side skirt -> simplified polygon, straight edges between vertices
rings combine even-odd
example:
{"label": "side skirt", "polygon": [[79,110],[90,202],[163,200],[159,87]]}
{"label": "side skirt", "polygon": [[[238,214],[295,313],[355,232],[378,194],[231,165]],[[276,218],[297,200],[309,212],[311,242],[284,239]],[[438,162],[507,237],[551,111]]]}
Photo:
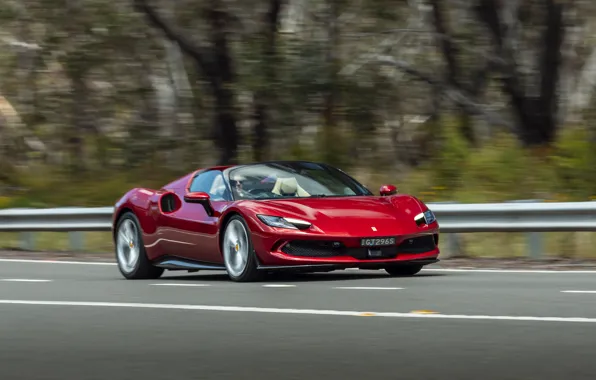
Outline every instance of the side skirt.
{"label": "side skirt", "polygon": [[166,256],[168,257],[163,257],[156,260],[152,263],[154,266],[159,267],[170,270],[186,270],[194,272],[200,270],[225,270],[225,265],[210,263],[183,258],[172,256]]}

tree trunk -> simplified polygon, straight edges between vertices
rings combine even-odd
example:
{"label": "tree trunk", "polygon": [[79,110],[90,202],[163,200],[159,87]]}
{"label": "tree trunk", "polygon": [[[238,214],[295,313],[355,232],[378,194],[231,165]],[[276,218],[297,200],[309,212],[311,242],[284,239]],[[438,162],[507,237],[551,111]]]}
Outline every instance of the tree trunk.
{"label": "tree trunk", "polygon": [[338,143],[336,139],[338,125],[336,109],[339,100],[338,81],[338,74],[340,70],[340,65],[337,51],[339,47],[339,28],[337,19],[339,15],[338,6],[334,0],[329,0],[328,3],[329,10],[327,22],[327,34],[328,38],[327,43],[327,64],[328,68],[327,83],[327,90],[324,96],[323,111],[323,136],[322,140],[323,146],[323,157],[325,161],[331,164],[339,164],[338,159]]}
{"label": "tree trunk", "polygon": [[530,95],[522,86],[521,77],[518,73],[514,58],[515,51],[510,50],[511,45],[503,31],[512,27],[503,23],[499,12],[502,5],[499,0],[479,0],[477,11],[479,18],[487,27],[496,46],[497,54],[509,62],[505,67],[501,68],[502,74],[501,82],[503,90],[510,100],[517,123],[517,133],[520,140],[526,147],[550,145],[555,139],[558,122],[558,99],[557,92],[561,63],[561,48],[565,34],[563,18],[565,3],[554,0],[546,0],[546,16],[544,21],[545,27],[542,37],[542,50],[539,61],[540,90],[538,96]]}
{"label": "tree trunk", "polygon": [[276,82],[277,75],[275,58],[277,49],[276,42],[277,33],[279,26],[279,21],[282,5],[282,0],[270,0],[269,7],[264,22],[262,53],[264,78],[265,83],[259,83],[258,88],[255,94],[253,116],[255,120],[253,148],[253,156],[255,161],[261,161],[267,159],[269,155],[269,133],[272,119],[270,110],[273,106],[273,97],[270,90]]}
{"label": "tree trunk", "polygon": [[[462,76],[462,71],[457,59],[458,49],[453,40],[448,28],[448,22],[442,0],[431,0],[433,21],[434,26],[437,37],[444,59],[447,64],[447,70],[444,82],[453,88],[457,88],[471,96],[473,99],[479,95],[482,90],[481,82],[466,89]],[[473,122],[469,110],[465,107],[459,104],[458,109],[460,125],[460,133],[467,142],[474,146],[478,143],[473,126]]]}
{"label": "tree trunk", "polygon": [[210,33],[212,48],[208,49],[194,44],[184,35],[163,20],[154,9],[147,4],[146,0],[134,0],[136,9],[146,14],[150,22],[156,27],[162,30],[166,37],[176,42],[184,53],[193,58],[198,69],[208,82],[215,100],[215,120],[213,134],[216,145],[220,152],[217,162],[220,165],[237,163],[238,157],[238,134],[235,108],[234,104],[235,84],[235,73],[232,62],[225,26],[228,16],[220,0],[210,0],[210,7],[207,12],[207,18],[211,28]]}
{"label": "tree trunk", "polygon": [[76,73],[71,76],[72,86],[72,122],[67,135],[67,143],[70,153],[70,164],[71,170],[75,173],[80,173],[86,170],[86,160],[84,155],[83,138],[87,129],[87,118],[86,111],[88,99],[88,90],[82,73]]}
{"label": "tree trunk", "polygon": [[217,145],[221,151],[217,165],[237,164],[238,155],[238,135],[235,108],[234,105],[234,95],[236,80],[226,33],[225,26],[227,15],[220,0],[211,0],[211,7],[207,12],[209,21],[211,25],[211,29],[213,49],[213,57],[211,61],[215,63],[213,66],[214,74],[210,81],[215,99],[216,120],[217,120],[215,133]]}

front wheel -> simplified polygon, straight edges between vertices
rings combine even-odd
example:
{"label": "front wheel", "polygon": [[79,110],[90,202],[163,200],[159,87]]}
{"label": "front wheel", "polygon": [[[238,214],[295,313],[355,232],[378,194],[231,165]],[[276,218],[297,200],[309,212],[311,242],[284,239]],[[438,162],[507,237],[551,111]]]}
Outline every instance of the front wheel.
{"label": "front wheel", "polygon": [[228,222],[225,228],[222,244],[222,248],[226,269],[231,280],[238,282],[245,282],[254,281],[261,277],[257,267],[256,258],[248,226],[241,216],[235,214]]}
{"label": "front wheel", "polygon": [[393,266],[387,267],[385,268],[386,272],[392,276],[412,276],[420,272],[423,267],[422,265],[403,265],[399,266]]}
{"label": "front wheel", "polygon": [[116,228],[115,245],[118,267],[122,275],[127,279],[157,279],[163,274],[164,269],[152,265],[147,257],[144,245],[142,239],[140,225],[135,215],[130,212],[126,212],[119,220]]}

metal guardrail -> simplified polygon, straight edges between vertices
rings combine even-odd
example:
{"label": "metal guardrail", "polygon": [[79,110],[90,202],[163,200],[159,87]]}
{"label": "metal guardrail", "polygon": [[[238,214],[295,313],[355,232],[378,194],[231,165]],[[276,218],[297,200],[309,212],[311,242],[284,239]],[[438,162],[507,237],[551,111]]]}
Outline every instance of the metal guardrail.
{"label": "metal guardrail", "polygon": [[109,231],[111,228],[111,219],[114,211],[114,207],[86,208],[74,208],[59,208],[39,209],[25,208],[0,210],[0,232],[34,232],[38,231],[59,232],[92,231]]}
{"label": "metal guardrail", "polygon": [[[543,232],[584,231],[596,231],[596,202],[556,202],[517,201],[506,203],[465,204],[453,203],[428,203],[429,208],[436,214],[442,232],[447,234],[489,232],[525,232],[529,234],[532,256],[539,256],[539,239],[535,233]],[[111,230],[112,207],[94,208],[17,209],[0,210],[0,232],[21,232],[26,234],[24,240],[31,240],[31,233],[40,231],[71,232],[71,247],[80,248],[83,239],[78,232],[89,231],[107,231]],[[32,244],[24,243],[25,247]]]}
{"label": "metal guardrail", "polygon": [[[428,203],[429,208],[436,214],[442,232],[449,233],[496,232],[543,232],[566,231],[596,231],[596,202],[527,202],[521,201],[508,203],[465,204],[451,203]],[[99,208],[64,208],[42,209],[10,209],[0,210],[0,232],[12,231],[16,232],[51,231],[61,232],[76,231],[110,231],[113,207],[101,207]]]}
{"label": "metal guardrail", "polygon": [[442,232],[449,233],[496,232],[545,232],[584,231],[596,231],[596,202],[536,202],[517,201],[509,203],[470,204],[428,204],[429,208],[435,213],[440,225]]}

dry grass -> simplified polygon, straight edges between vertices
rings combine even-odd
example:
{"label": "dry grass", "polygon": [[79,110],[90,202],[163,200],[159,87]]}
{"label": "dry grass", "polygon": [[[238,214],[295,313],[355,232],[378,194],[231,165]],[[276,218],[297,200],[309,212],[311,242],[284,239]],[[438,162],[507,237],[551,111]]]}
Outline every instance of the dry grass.
{"label": "dry grass", "polygon": [[[38,251],[71,251],[69,237],[69,233],[49,232],[39,232],[34,234],[34,246],[33,250]],[[110,232],[80,232],[83,237],[84,251],[92,253],[99,252],[109,252],[113,250],[113,244]],[[0,249],[21,249],[21,234],[15,233],[0,233]]]}
{"label": "dry grass", "polygon": [[[522,233],[474,233],[458,235],[459,245],[460,250],[454,254],[466,257],[501,258],[509,258],[530,257],[529,235]],[[539,250],[544,258],[549,257],[582,259],[591,258],[596,258],[596,251],[594,247],[596,243],[596,233],[586,232],[571,232],[569,233],[541,233]],[[448,242],[449,234],[442,234],[441,248],[446,255],[452,255]]]}

